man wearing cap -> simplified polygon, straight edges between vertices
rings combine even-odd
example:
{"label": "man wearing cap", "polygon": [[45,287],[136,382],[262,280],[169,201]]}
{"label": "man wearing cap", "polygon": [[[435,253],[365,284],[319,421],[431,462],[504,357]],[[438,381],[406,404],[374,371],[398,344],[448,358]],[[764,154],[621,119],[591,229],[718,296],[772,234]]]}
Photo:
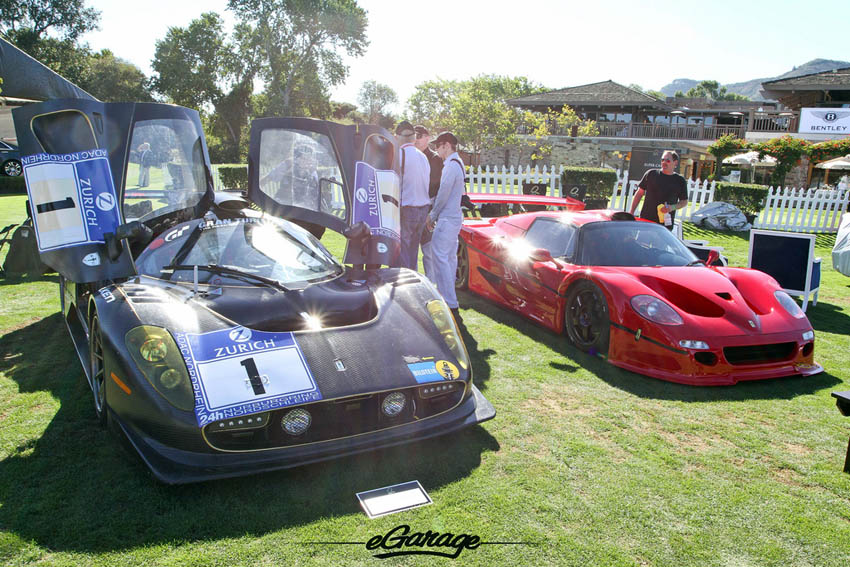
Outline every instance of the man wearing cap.
{"label": "man wearing cap", "polygon": [[465,168],[457,152],[458,139],[450,132],[443,132],[434,141],[436,152],[443,161],[443,167],[439,190],[428,217],[428,228],[433,231],[431,245],[434,263],[434,275],[432,279],[453,313],[458,317],[458,303],[455,290],[458,238],[462,223],[461,201],[465,188]]}
{"label": "man wearing cap", "polygon": [[[430,132],[422,125],[416,125],[414,129],[416,137],[414,144],[427,158],[430,166],[429,197],[431,205],[438,194],[443,166],[443,162],[439,155],[429,147],[430,141]],[[433,280],[434,278],[434,271],[433,252],[431,248],[431,240],[432,232],[426,229],[422,231],[421,245],[423,258],[423,266],[426,276]]]}
{"label": "man wearing cap", "polygon": [[430,203],[428,192],[430,169],[427,157],[414,145],[415,129],[408,121],[403,121],[396,127],[396,136],[401,146],[400,150],[401,174],[401,212],[400,216],[401,242],[401,265],[416,271],[418,266],[418,255],[420,242],[428,212]]}

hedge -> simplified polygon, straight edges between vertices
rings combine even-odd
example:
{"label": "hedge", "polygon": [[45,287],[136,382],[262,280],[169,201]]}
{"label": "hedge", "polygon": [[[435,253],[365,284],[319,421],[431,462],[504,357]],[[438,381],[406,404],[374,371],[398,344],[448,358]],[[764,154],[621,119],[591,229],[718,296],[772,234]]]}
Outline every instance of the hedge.
{"label": "hedge", "polygon": [[597,168],[566,166],[561,175],[561,184],[562,188],[578,185],[585,185],[587,188],[585,200],[589,207],[591,206],[591,201],[605,202],[598,207],[606,207],[611,196],[613,186],[618,180],[616,171],[604,168]]}
{"label": "hedge", "polygon": [[248,190],[248,176],[247,167],[243,165],[235,165],[231,166],[219,166],[219,175],[223,188],[229,189]]}
{"label": "hedge", "polygon": [[0,176],[0,194],[4,195],[15,194],[26,194],[25,177],[22,175],[14,177]]}
{"label": "hedge", "polygon": [[768,187],[763,185],[725,182],[721,182],[716,185],[714,195],[714,201],[721,201],[730,203],[736,206],[746,215],[757,215],[764,207],[768,191]]}

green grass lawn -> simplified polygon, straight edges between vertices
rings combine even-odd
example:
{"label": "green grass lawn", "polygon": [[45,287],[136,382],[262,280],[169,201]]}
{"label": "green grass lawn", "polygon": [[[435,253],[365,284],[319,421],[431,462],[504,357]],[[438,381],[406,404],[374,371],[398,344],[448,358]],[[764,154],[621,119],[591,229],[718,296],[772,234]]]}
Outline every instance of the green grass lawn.
{"label": "green grass lawn", "polygon": [[[530,542],[536,545],[486,545],[463,552],[459,561],[424,556],[387,559],[386,565],[498,565],[817,566],[850,564],[850,475],[842,472],[850,425],[837,411],[829,392],[850,389],[850,279],[832,270],[830,251],[835,235],[820,235],[816,247],[824,262],[819,304],[807,310],[817,336],[815,356],[827,371],[811,378],[789,378],[717,388],[698,388],[668,383],[620,370],[571,347],[563,336],[556,336],[477,297],[460,293],[465,339],[472,359],[476,384],[498,410],[494,420],[450,436],[281,472],[179,487],[159,486],[139,463],[124,454],[118,442],[95,423],[90,393],[60,317],[56,276],[0,282],[0,565],[222,565],[381,565],[361,543],[326,545],[309,542],[364,542],[403,523],[415,530],[475,534],[486,542]],[[434,500],[434,505],[370,521],[358,508],[355,492],[418,479]],[[723,246],[732,266],[746,265],[748,236],[687,227],[685,235]],[[23,216],[23,196],[0,197],[0,227]],[[334,253],[342,254],[342,238],[325,236]]]}

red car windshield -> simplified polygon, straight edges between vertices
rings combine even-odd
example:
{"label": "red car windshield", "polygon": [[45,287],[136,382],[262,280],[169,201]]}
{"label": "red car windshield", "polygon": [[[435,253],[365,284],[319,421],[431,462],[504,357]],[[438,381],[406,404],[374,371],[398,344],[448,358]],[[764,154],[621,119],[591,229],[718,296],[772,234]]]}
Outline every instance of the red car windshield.
{"label": "red car windshield", "polygon": [[580,243],[580,252],[576,263],[581,265],[596,266],[686,266],[699,260],[688,248],[667,229],[655,223],[622,221],[602,221],[586,224],[581,228]]}

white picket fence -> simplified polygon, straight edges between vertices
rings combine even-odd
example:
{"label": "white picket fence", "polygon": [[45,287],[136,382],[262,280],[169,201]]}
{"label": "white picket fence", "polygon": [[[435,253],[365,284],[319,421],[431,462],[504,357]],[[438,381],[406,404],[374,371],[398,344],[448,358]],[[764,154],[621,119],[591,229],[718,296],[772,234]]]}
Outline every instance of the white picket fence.
{"label": "white picket fence", "polygon": [[523,183],[533,183],[540,184],[546,187],[545,195],[552,196],[561,196],[561,174],[563,170],[563,165],[557,168],[544,166],[541,168],[529,166],[510,167],[486,166],[482,167],[470,166],[467,173],[468,178],[467,191],[475,193],[517,194],[523,193]]}
{"label": "white picket fence", "polygon": [[[837,232],[842,214],[848,211],[849,190],[824,190],[770,187],[765,205],[753,223],[755,228],[775,229],[797,232]],[[467,191],[480,193],[519,194],[523,193],[523,183],[537,183],[546,188],[545,194],[551,196],[561,196],[561,177],[564,167],[530,166],[509,167],[469,166]],[[695,212],[705,205],[714,201],[715,181],[688,180],[689,205],[676,217],[689,221]],[[627,210],[637,188],[638,181],[628,179],[627,172],[617,172],[617,181],[613,184],[609,207],[613,209]],[[216,191],[221,188],[217,165],[212,172]]]}
{"label": "white picket fence", "polygon": [[[837,232],[842,214],[847,212],[850,199],[850,190],[826,190],[783,187],[769,187],[764,207],[753,222],[753,228],[784,230],[795,232]],[[677,214],[677,218],[690,221],[695,212],[705,205],[714,201],[715,181],[688,180],[689,203],[685,209]],[[613,209],[627,210],[637,188],[638,181],[630,181],[625,173],[618,175],[618,180],[613,187],[609,207]]]}

